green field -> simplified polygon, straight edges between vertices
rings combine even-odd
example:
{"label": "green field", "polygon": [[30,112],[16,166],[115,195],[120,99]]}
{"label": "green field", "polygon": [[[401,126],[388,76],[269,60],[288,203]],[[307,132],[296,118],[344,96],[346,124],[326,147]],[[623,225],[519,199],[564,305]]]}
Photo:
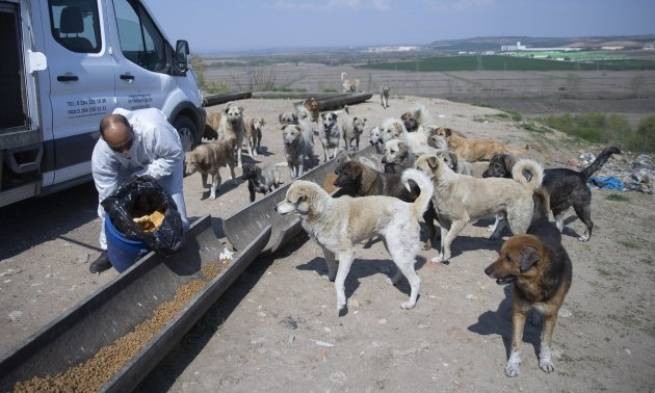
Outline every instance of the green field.
{"label": "green field", "polygon": [[462,56],[445,56],[421,58],[411,61],[393,62],[369,64],[361,66],[363,68],[383,70],[411,71],[416,72],[473,71],[503,71],[549,71],[604,70],[655,70],[655,61],[632,59],[616,59],[587,62],[563,61],[522,57],[491,55],[464,55]]}

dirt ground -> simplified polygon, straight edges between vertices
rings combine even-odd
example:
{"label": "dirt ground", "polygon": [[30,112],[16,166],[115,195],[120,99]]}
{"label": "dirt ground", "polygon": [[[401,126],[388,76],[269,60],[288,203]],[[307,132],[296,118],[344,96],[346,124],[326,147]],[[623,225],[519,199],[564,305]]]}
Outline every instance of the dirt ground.
{"label": "dirt ground", "polygon": [[[422,252],[417,267],[422,280],[421,295],[416,309],[404,312],[398,305],[407,298],[407,283],[392,288],[384,279],[395,271],[381,244],[359,250],[347,283],[349,314],[339,319],[336,314],[334,286],[325,279],[326,269],[318,246],[301,238],[274,257],[259,258],[142,384],[141,392],[256,392],[342,392],[522,391],[583,392],[589,391],[648,392],[655,390],[655,299],[653,266],[655,202],[652,196],[627,192],[618,200],[606,191],[594,191],[592,217],[597,225],[590,243],[579,243],[572,235],[563,238],[574,265],[573,285],[562,310],[554,339],[556,373],[548,376],[538,368],[535,350],[539,340],[540,322],[534,322],[526,328],[521,377],[509,379],[502,375],[511,333],[508,292],[483,274],[484,267],[493,260],[501,243],[488,240],[485,225],[469,226],[453,245],[454,257],[450,266],[425,262],[438,251]],[[88,263],[97,256],[96,194],[90,184],[66,192],[0,209],[0,328],[0,353],[8,350],[117,275],[114,271],[96,275],[88,274]],[[557,134],[528,133],[501,119],[479,120],[496,110],[434,99],[408,98],[391,102],[391,108],[385,112],[376,100],[352,108],[353,113],[367,117],[371,128],[388,116],[397,116],[418,101],[428,105],[437,122],[474,135],[494,137],[518,146],[530,144],[533,157],[559,167],[578,155],[579,146]],[[229,216],[247,204],[247,185],[230,181],[226,170],[218,200],[211,201],[201,188],[198,174],[185,179],[185,196],[190,216]],[[262,115],[268,123],[263,142],[268,151],[258,159],[268,163],[284,161],[276,114],[291,108],[291,101],[277,100],[242,100],[247,115]],[[580,221],[570,223],[572,230],[583,230]]]}

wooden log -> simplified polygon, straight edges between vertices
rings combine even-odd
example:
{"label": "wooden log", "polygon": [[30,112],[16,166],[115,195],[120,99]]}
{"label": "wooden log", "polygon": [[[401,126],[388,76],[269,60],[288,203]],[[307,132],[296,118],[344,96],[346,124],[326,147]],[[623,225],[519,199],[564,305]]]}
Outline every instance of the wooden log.
{"label": "wooden log", "polygon": [[203,102],[203,107],[206,107],[223,104],[229,102],[238,100],[247,99],[252,97],[252,92],[242,92],[238,93],[234,93],[219,95],[215,95],[205,96]]}

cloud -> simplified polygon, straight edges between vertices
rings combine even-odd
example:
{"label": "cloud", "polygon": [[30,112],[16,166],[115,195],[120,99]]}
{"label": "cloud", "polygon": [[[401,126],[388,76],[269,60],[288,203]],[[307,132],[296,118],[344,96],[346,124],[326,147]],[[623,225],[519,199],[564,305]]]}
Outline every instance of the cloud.
{"label": "cloud", "polygon": [[317,0],[279,0],[274,3],[275,7],[294,10],[299,10],[316,11],[338,9],[371,9],[379,11],[388,11],[391,7],[391,0]]}

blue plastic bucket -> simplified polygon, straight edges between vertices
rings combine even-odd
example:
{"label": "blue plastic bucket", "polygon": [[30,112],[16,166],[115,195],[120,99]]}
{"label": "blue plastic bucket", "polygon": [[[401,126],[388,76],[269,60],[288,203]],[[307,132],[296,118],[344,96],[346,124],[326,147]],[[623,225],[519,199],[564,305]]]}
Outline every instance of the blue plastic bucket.
{"label": "blue plastic bucket", "polygon": [[107,254],[110,261],[113,266],[117,271],[122,272],[126,270],[131,266],[142,256],[146,254],[149,250],[145,243],[139,240],[130,239],[126,237],[114,227],[108,215],[105,218],[105,233],[107,241]]}

